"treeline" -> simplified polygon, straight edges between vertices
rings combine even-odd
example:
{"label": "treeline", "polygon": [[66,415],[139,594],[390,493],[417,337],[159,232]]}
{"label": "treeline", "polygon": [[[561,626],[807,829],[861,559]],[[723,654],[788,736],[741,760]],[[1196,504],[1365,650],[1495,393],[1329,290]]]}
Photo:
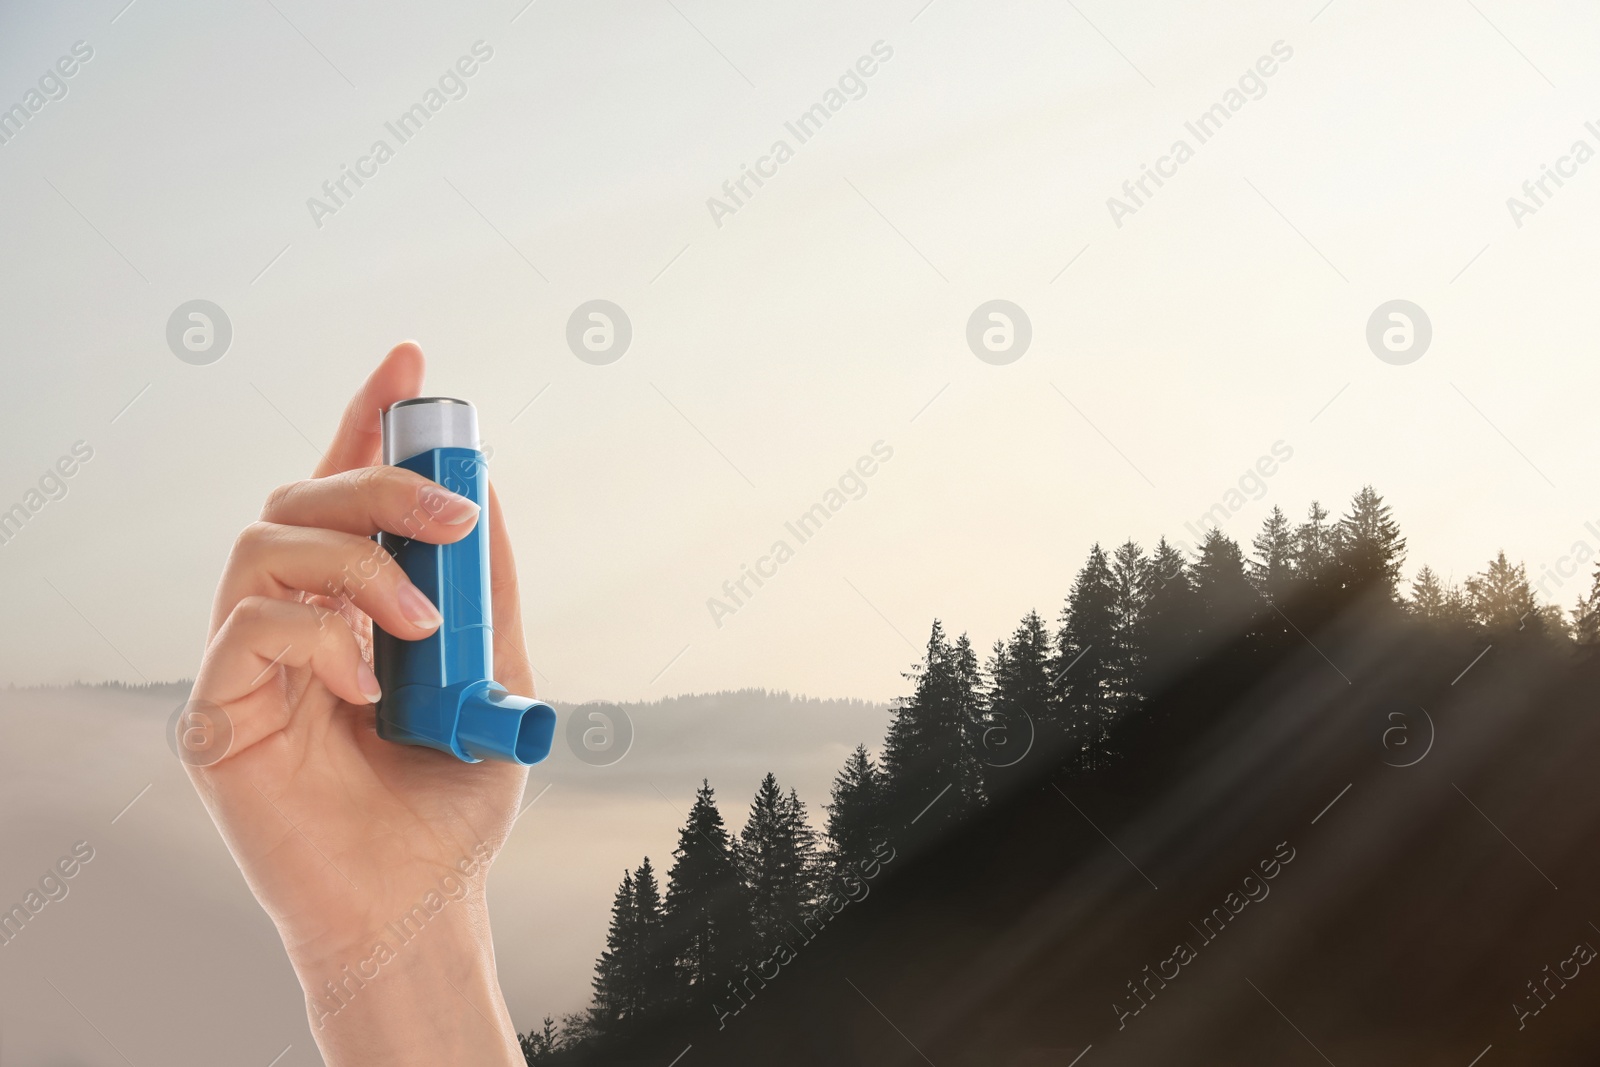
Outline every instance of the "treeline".
{"label": "treeline", "polygon": [[762,962],[779,967],[795,945],[817,935],[847,902],[859,898],[893,852],[884,848],[879,808],[887,776],[859,745],[834,783],[824,835],[820,840],[795,789],[783,790],[770,772],[761,780],[741,831],[730,833],[708,781],[698,789],[679,836],[664,888],[650,857],[622,878],[614,897],[605,948],[596,964],[591,1007],[557,1022],[546,1016],[541,1029],[522,1036],[522,1045],[529,1064],[579,1062],[579,1054],[624,1038],[648,1021],[695,1009],[726,1015],[736,1014],[752,994],[746,978]]}
{"label": "treeline", "polygon": [[1140,734],[1119,728],[1175,678],[1204,669],[1245,680],[1295,647],[1313,646],[1310,635],[1360,600],[1455,637],[1600,645],[1600,577],[1569,614],[1535,595],[1523,565],[1508,562],[1503,552],[1457,586],[1424,565],[1402,592],[1406,542],[1382,497],[1368,485],[1338,520],[1314,501],[1299,524],[1274,507],[1246,555],[1234,540],[1212,528],[1192,556],[1162,538],[1149,553],[1131,540],[1107,552],[1096,543],[1078,574],[1053,629],[1033,610],[981,660],[966,634],[951,638],[935,620],[922,660],[906,675],[912,692],[897,701],[879,761],[858,745],[834,781],[821,835],[811,827],[804,802],[767,774],[737,835],[728,829],[708,781],[699,790],[680,833],[664,888],[650,858],[625,874],[614,899],[606,946],[596,965],[592,1006],[522,1037],[529,1064],[581,1063],[682,1012],[702,1012],[706,1021],[728,1020],[755,994],[751,970],[782,959],[860,893],[889,857],[936,839],[1042,767],[1061,774],[1091,774],[1129,756]]}

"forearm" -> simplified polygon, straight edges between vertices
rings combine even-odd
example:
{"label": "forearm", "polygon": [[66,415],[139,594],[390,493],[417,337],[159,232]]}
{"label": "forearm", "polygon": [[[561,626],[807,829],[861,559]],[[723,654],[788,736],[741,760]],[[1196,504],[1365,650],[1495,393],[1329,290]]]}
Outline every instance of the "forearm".
{"label": "forearm", "polygon": [[448,1064],[469,1064],[475,1067],[522,1067],[524,1060],[498,982],[487,917],[480,898],[453,903],[419,929],[390,924],[366,940],[353,943],[347,952],[312,960],[293,960],[306,996],[311,1027],[328,1067],[437,1067]]}

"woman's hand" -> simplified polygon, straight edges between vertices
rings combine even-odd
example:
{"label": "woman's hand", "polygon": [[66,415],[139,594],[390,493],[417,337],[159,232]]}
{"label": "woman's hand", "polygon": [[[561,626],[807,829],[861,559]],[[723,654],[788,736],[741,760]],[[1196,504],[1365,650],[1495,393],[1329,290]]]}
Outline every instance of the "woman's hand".
{"label": "woman's hand", "polygon": [[404,640],[426,637],[439,625],[437,610],[369,536],[383,530],[433,543],[452,543],[486,520],[491,544],[494,647],[497,679],[512,692],[532,694],[531,666],[525,654],[513,557],[493,489],[487,514],[421,476],[379,464],[380,411],[421,391],[424,358],[409,342],[391,350],[347,407],[331,447],[311,479],[278,488],[236,542],[215,595],[208,644],[183,725],[211,730],[204,758],[185,758],[192,780],[258,900],[276,924],[308,998],[311,1025],[328,1064],[521,1064],[523,1060],[497,982],[483,890],[490,861],[509,833],[526,780],[526,768],[502,762],[467,764],[439,751],[382,741],[375,732],[376,681],[369,662],[372,622]]}

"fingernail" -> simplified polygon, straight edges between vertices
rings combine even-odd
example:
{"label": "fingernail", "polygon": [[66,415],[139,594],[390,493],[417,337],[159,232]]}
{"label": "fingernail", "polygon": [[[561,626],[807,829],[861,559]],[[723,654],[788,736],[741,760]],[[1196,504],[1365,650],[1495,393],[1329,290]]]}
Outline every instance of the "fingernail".
{"label": "fingernail", "polygon": [[377,703],[381,697],[382,691],[374,672],[366,662],[362,661],[358,668],[358,688],[370,703]]}
{"label": "fingernail", "polygon": [[420,503],[433,519],[448,525],[461,525],[475,519],[480,511],[480,507],[470,499],[447,490],[435,484],[420,486],[418,491]]}
{"label": "fingernail", "polygon": [[419,627],[425,629],[433,629],[441,623],[442,619],[437,609],[422,591],[408,581],[401,585],[398,594],[399,605],[406,618]]}

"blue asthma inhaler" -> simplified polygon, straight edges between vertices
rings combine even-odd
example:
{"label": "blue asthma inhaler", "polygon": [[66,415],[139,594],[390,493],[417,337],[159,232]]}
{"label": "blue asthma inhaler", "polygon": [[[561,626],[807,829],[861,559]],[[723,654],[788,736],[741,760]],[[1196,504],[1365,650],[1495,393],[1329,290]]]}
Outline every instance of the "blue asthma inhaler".
{"label": "blue asthma inhaler", "polygon": [[464,401],[439,396],[397,401],[382,417],[383,462],[413,471],[476,503],[482,511],[471,533],[453,544],[437,545],[385,532],[378,535],[379,544],[397,561],[411,581],[437,606],[443,621],[432,635],[417,641],[402,640],[373,625],[374,666],[383,694],[376,708],[378,736],[393,742],[432,747],[470,763],[493,759],[529,765],[544,759],[550,750],[557,713],[548,704],[510,693],[494,680],[487,467],[479,442],[475,407]]}

